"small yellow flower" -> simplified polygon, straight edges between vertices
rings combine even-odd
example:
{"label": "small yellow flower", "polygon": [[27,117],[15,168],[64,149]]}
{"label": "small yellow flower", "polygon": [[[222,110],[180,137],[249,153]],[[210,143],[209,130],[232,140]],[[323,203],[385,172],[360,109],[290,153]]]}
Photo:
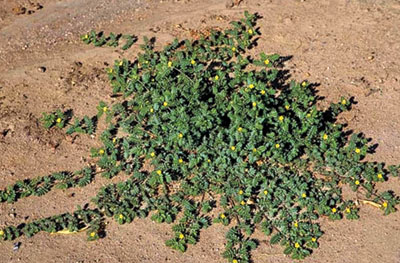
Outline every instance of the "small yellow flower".
{"label": "small yellow flower", "polygon": [[252,104],[253,107],[256,107],[257,105],[256,101],[255,103],[254,101]]}
{"label": "small yellow flower", "polygon": [[179,133],[178,137],[181,138],[183,138],[183,134],[181,133]]}
{"label": "small yellow flower", "polygon": [[346,208],[345,211],[346,213],[350,213],[351,211],[351,209],[350,208]]}
{"label": "small yellow flower", "polygon": [[102,155],[106,152],[102,149],[101,149],[97,152],[101,155]]}
{"label": "small yellow flower", "polygon": [[172,62],[170,60],[168,63],[168,67],[172,67]]}
{"label": "small yellow flower", "polygon": [[253,152],[257,152],[257,149],[255,148],[253,148]]}
{"label": "small yellow flower", "polygon": [[161,176],[162,172],[161,170],[157,170],[156,172],[159,176],[160,174]]}
{"label": "small yellow flower", "polygon": [[304,80],[301,85],[303,86],[301,87],[306,87],[307,85],[307,84]]}
{"label": "small yellow flower", "polygon": [[267,65],[271,62],[267,59],[265,61],[264,59],[264,64]]}
{"label": "small yellow flower", "polygon": [[328,135],[326,134],[324,134],[323,137],[324,140],[327,140],[328,139]]}
{"label": "small yellow flower", "polygon": [[358,181],[357,179],[355,182],[355,185],[359,185],[360,183],[359,179]]}
{"label": "small yellow flower", "polygon": [[300,248],[300,244],[296,242],[295,244],[295,248]]}
{"label": "small yellow flower", "polygon": [[120,61],[118,65],[121,66],[123,65],[123,61]]}
{"label": "small yellow flower", "polygon": [[111,67],[109,70],[108,68],[108,73],[113,73],[113,69]]}
{"label": "small yellow flower", "polygon": [[290,109],[290,106],[289,105],[285,105],[285,109],[288,110]]}
{"label": "small yellow flower", "polygon": [[168,104],[169,103],[165,102],[163,104],[164,107],[168,106]]}
{"label": "small yellow flower", "polygon": [[236,130],[239,132],[242,132],[243,128],[242,130],[242,127],[240,127]]}
{"label": "small yellow flower", "polygon": [[282,121],[284,120],[284,116],[279,116],[279,121],[283,122]]}
{"label": "small yellow flower", "polygon": [[155,155],[155,152],[153,152],[149,155],[152,157],[155,157],[156,153]]}
{"label": "small yellow flower", "polygon": [[179,235],[179,239],[184,239],[184,235],[182,233]]}
{"label": "small yellow flower", "polygon": [[243,190],[239,190],[238,194],[241,195],[243,194]]}
{"label": "small yellow flower", "polygon": [[121,213],[119,216],[119,219],[123,219],[124,217]]}
{"label": "small yellow flower", "polygon": [[103,109],[103,112],[107,112],[108,108],[107,107],[103,107],[102,111]]}
{"label": "small yellow flower", "polygon": [[88,37],[88,34],[85,34],[84,37],[84,39],[88,39],[89,35]]}
{"label": "small yellow flower", "polygon": [[224,219],[226,217],[223,212],[220,216],[221,219]]}
{"label": "small yellow flower", "polygon": [[195,63],[195,60],[191,60],[191,64],[194,65],[195,65],[196,61]]}
{"label": "small yellow flower", "polygon": [[153,113],[154,111],[153,107],[152,109],[151,107],[150,112]]}
{"label": "small yellow flower", "polygon": [[241,205],[245,205],[245,201],[243,199],[240,203]]}
{"label": "small yellow flower", "polygon": [[269,191],[265,190],[263,191],[264,195],[267,195],[269,193],[267,192]]}
{"label": "small yellow flower", "polygon": [[112,142],[115,143],[117,139],[115,138],[113,138]]}
{"label": "small yellow flower", "polygon": [[265,93],[265,90],[262,90],[260,91],[261,95],[265,95],[266,91]]}
{"label": "small yellow flower", "polygon": [[304,192],[302,195],[302,198],[306,198],[307,196],[306,192],[305,194]]}
{"label": "small yellow flower", "polygon": [[342,105],[345,105],[347,103],[346,99],[343,99],[341,102]]}
{"label": "small yellow flower", "polygon": [[361,150],[358,148],[356,148],[355,151],[357,154],[360,154]]}
{"label": "small yellow flower", "polygon": [[231,146],[231,150],[233,151],[237,148],[235,146]]}
{"label": "small yellow flower", "polygon": [[238,263],[238,260],[234,259],[233,258],[232,263]]}
{"label": "small yellow flower", "polygon": [[216,82],[218,79],[219,81],[219,76],[217,74],[215,77]]}
{"label": "small yellow flower", "polygon": [[3,236],[4,235],[4,231],[2,230],[0,230],[0,236]]}
{"label": "small yellow flower", "polygon": [[251,29],[249,29],[248,32],[251,36],[253,34],[253,30]]}
{"label": "small yellow flower", "polygon": [[254,84],[250,84],[248,87],[251,89],[254,88]]}
{"label": "small yellow flower", "polygon": [[275,144],[275,148],[279,149],[280,148],[280,144]]}
{"label": "small yellow flower", "polygon": [[314,237],[310,240],[312,240],[312,242],[316,242],[317,239]]}
{"label": "small yellow flower", "polygon": [[297,228],[298,226],[298,222],[296,220],[293,225],[293,226]]}
{"label": "small yellow flower", "polygon": [[183,163],[183,160],[181,159],[178,160],[179,163]]}
{"label": "small yellow flower", "polygon": [[380,173],[377,175],[378,179],[382,179],[383,177],[384,176]]}
{"label": "small yellow flower", "polygon": [[62,119],[61,118],[57,118],[56,122],[59,123],[61,123]]}
{"label": "small yellow flower", "polygon": [[387,201],[386,203],[385,201],[382,205],[384,205],[382,206],[386,208],[388,205]]}
{"label": "small yellow flower", "polygon": [[206,161],[209,163],[211,163],[211,160],[209,159]]}
{"label": "small yellow flower", "polygon": [[95,237],[96,233],[95,232],[91,232],[90,235],[90,237]]}
{"label": "small yellow flower", "polygon": [[336,213],[337,211],[337,209],[335,208],[333,208],[331,209],[332,213]]}
{"label": "small yellow flower", "polygon": [[309,113],[305,116],[308,118],[312,117],[311,116],[311,114]]}
{"label": "small yellow flower", "polygon": [[236,48],[234,47],[233,46],[231,50],[234,52],[236,51]]}

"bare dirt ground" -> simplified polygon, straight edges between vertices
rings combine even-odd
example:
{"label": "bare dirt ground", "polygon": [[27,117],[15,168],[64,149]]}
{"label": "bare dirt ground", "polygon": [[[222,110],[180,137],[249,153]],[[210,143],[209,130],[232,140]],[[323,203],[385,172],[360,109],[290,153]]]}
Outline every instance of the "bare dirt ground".
{"label": "bare dirt ground", "polygon": [[[40,7],[35,0],[1,0],[0,5],[0,188],[19,180],[58,171],[80,169],[89,159],[89,147],[96,145],[97,139],[79,135],[73,142],[61,130],[44,131],[38,120],[42,113],[59,108],[73,108],[77,116],[94,113],[99,100],[111,101],[109,85],[104,70],[106,64],[123,57],[132,58],[138,49],[138,44],[123,53],[120,49],[87,47],[79,39],[79,35],[91,30],[152,36],[157,36],[159,46],[177,37],[183,38],[190,37],[195,31],[212,27],[226,27],[229,21],[240,18],[245,10],[263,15],[259,23],[262,35],[255,52],[277,53],[294,57],[285,64],[297,80],[305,79],[321,84],[318,89],[328,102],[335,101],[341,96],[354,96],[358,103],[351,112],[344,114],[342,118],[351,122],[350,128],[364,133],[379,144],[374,160],[395,164],[400,162],[400,4],[397,0],[333,0],[329,1],[311,0],[302,1],[258,0],[246,0],[233,7],[220,0],[156,1],[134,0],[40,0]],[[86,242],[85,234],[63,235],[39,234],[32,238],[20,238],[21,248],[14,253],[12,241],[0,243],[0,262],[224,262],[221,257],[226,229],[219,225],[211,227],[202,233],[200,243],[183,254],[167,248],[164,243],[171,235],[170,226],[153,223],[149,218],[121,226],[113,222],[108,225],[106,238],[95,242]],[[361,210],[361,219],[357,221],[322,221],[322,227],[326,234],[321,239],[320,246],[306,262],[400,262],[400,212],[385,217],[377,208],[365,206]],[[13,204],[0,204],[0,227],[72,210],[78,205],[87,202],[107,180],[99,180],[84,189],[56,190],[41,198],[30,197]],[[281,247],[268,245],[267,238],[260,236],[261,244],[254,254],[253,262],[293,262],[283,254]],[[391,188],[400,193],[399,178],[392,178],[381,187]],[[38,67],[46,67],[44,73]]]}

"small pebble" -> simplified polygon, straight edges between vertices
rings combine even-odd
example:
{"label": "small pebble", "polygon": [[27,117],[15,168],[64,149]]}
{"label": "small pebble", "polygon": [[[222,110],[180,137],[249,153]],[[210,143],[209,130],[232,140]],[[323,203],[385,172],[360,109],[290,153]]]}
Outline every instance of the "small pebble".
{"label": "small pebble", "polygon": [[18,251],[20,247],[21,243],[22,242],[17,242],[13,244],[14,246],[13,247],[13,251]]}
{"label": "small pebble", "polygon": [[44,66],[38,68],[39,73],[40,72],[44,73],[46,71],[46,67],[42,67]]}

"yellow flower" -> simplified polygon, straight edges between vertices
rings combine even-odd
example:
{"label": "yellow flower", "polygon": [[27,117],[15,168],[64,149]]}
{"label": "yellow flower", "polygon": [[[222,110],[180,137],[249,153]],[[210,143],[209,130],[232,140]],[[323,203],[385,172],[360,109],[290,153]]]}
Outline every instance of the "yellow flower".
{"label": "yellow flower", "polygon": [[312,117],[311,116],[311,114],[309,113],[305,116],[308,118]]}
{"label": "yellow flower", "polygon": [[161,170],[157,170],[156,172],[159,176],[160,174],[161,176],[162,172]]}
{"label": "yellow flower", "polygon": [[267,195],[269,193],[267,192],[269,191],[265,190],[263,191],[264,195]]}
{"label": "yellow flower", "polygon": [[236,51],[236,48],[234,47],[233,46],[231,50],[234,52]]}
{"label": "yellow flower", "polygon": [[284,116],[279,116],[279,121],[283,122],[282,121],[284,120]]}
{"label": "yellow flower", "polygon": [[333,208],[331,209],[332,213],[336,213],[337,211],[337,209],[335,208]]}
{"label": "yellow flower", "polygon": [[383,177],[384,176],[380,173],[377,175],[378,179],[382,179]]}
{"label": "yellow flower", "polygon": [[221,219],[224,219],[226,217],[223,212],[220,216]]}
{"label": "yellow flower", "polygon": [[113,69],[111,68],[107,70],[109,71],[107,72],[112,73],[113,71]]}
{"label": "yellow flower", "polygon": [[326,134],[324,134],[323,137],[324,140],[327,140],[328,139],[328,135]]}
{"label": "yellow flower", "polygon": [[271,62],[267,59],[265,61],[264,59],[264,64],[267,65]]}
{"label": "yellow flower", "polygon": [[238,130],[238,132],[242,132],[242,128],[240,127],[236,130]]}
{"label": "yellow flower", "polygon": [[293,226],[297,228],[298,226],[298,222],[296,220],[293,225],[295,225]]}
{"label": "yellow flower", "polygon": [[234,259],[233,258],[232,263],[238,263],[238,260]]}
{"label": "yellow flower", "polygon": [[169,103],[165,102],[164,101],[163,106],[167,107],[165,106],[168,106],[168,104]]}
{"label": "yellow flower", "polygon": [[178,137],[181,138],[183,138],[183,134],[181,133],[179,133]]}
{"label": "yellow flower", "polygon": [[306,87],[307,85],[307,84],[304,80],[302,83],[302,87]]}
{"label": "yellow flower", "polygon": [[289,105],[285,105],[285,109],[288,110],[290,109],[290,106]]}
{"label": "yellow flower", "polygon": [[255,103],[254,101],[252,104],[253,107],[256,107],[257,105],[256,101]]}
{"label": "yellow flower", "polygon": [[182,233],[179,235],[179,239],[184,239],[184,235]]}
{"label": "yellow flower", "polygon": [[250,84],[248,87],[251,89],[254,88],[254,84]]}
{"label": "yellow flower", "polygon": [[88,38],[88,34],[85,34],[84,37],[84,39],[87,39]]}
{"label": "yellow flower", "polygon": [[253,30],[251,29],[249,29],[248,32],[251,36],[253,34]]}
{"label": "yellow flower", "polygon": [[217,74],[215,77],[216,82],[219,78],[219,76]]}
{"label": "yellow flower", "polygon": [[347,103],[346,99],[343,99],[341,102],[342,105],[345,105]]}
{"label": "yellow flower", "polygon": [[123,61],[120,61],[118,65],[121,66],[123,65]]}
{"label": "yellow flower", "polygon": [[257,149],[255,148],[253,148],[253,152],[257,152]]}
{"label": "yellow flower", "polygon": [[243,190],[239,190],[238,194],[241,195],[243,194]]}
{"label": "yellow flower", "polygon": [[101,149],[97,152],[101,155],[102,155],[106,152],[102,149]]}
{"label": "yellow flower", "polygon": [[103,107],[103,112],[105,112],[109,109],[107,107]]}
{"label": "yellow flower", "polygon": [[351,211],[351,209],[350,208],[346,208],[345,212],[348,213],[352,212]]}
{"label": "yellow flower", "polygon": [[317,239],[314,237],[310,240],[312,240],[312,242],[316,242]]}
{"label": "yellow flower", "polygon": [[231,146],[231,150],[233,151],[237,148],[235,146]]}
{"label": "yellow flower", "polygon": [[152,109],[151,107],[150,112],[153,113],[154,111],[153,107]]}
{"label": "yellow flower", "polygon": [[359,148],[356,148],[355,151],[358,155],[361,151]]}
{"label": "yellow flower", "polygon": [[95,232],[91,232],[90,235],[90,237],[93,237],[97,234]]}
{"label": "yellow flower", "polygon": [[384,205],[382,206],[386,208],[388,205],[387,201],[386,203],[385,201],[382,205]]}
{"label": "yellow flower", "polygon": [[0,236],[3,236],[4,235],[4,231],[2,230],[0,230]]}
{"label": "yellow flower", "polygon": [[280,148],[280,144],[275,144],[275,148],[279,149]]}
{"label": "yellow flower", "polygon": [[194,65],[196,63],[195,60],[191,60],[191,64]]}
{"label": "yellow flower", "polygon": [[181,159],[178,160],[179,163],[183,163],[183,160]]}
{"label": "yellow flower", "polygon": [[359,185],[360,183],[359,179],[358,181],[357,179],[355,182],[356,185]]}
{"label": "yellow flower", "polygon": [[302,198],[306,198],[307,196],[306,192],[305,194],[304,192],[302,195]]}
{"label": "yellow flower", "polygon": [[117,139],[115,138],[113,138],[112,142],[115,143]]}
{"label": "yellow flower", "polygon": [[172,62],[170,60],[168,63],[168,67],[172,67]]}
{"label": "yellow flower", "polygon": [[119,216],[119,219],[123,219],[124,217],[121,213]]}
{"label": "yellow flower", "polygon": [[245,201],[242,200],[240,203],[241,205],[245,205]]}
{"label": "yellow flower", "polygon": [[61,123],[62,119],[61,118],[57,118],[56,122],[59,123]]}
{"label": "yellow flower", "polygon": [[211,163],[211,160],[209,159],[206,161],[209,163]]}
{"label": "yellow flower", "polygon": [[266,91],[265,93],[265,90],[261,90],[260,93],[263,95],[265,95]]}
{"label": "yellow flower", "polygon": [[295,248],[300,248],[300,244],[296,242],[295,244]]}
{"label": "yellow flower", "polygon": [[151,157],[155,157],[155,153],[153,151],[150,155]]}

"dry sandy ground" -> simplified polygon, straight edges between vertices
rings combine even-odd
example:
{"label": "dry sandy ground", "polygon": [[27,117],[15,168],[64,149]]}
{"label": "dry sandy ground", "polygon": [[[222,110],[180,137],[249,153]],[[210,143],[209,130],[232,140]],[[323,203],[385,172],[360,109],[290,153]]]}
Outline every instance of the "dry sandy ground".
{"label": "dry sandy ground", "polygon": [[[262,35],[256,50],[294,57],[285,65],[298,80],[306,79],[321,84],[318,89],[328,102],[336,100],[342,95],[355,97],[358,102],[352,111],[343,115],[343,119],[351,122],[351,129],[364,132],[379,145],[374,160],[395,164],[400,162],[400,4],[397,0],[305,0],[248,0],[228,9],[224,0],[161,1],[129,0],[41,0],[42,9],[37,9],[36,2],[1,0],[0,5],[0,188],[20,179],[48,174],[55,171],[80,169],[89,159],[88,148],[97,144],[97,139],[79,135],[73,142],[60,131],[45,131],[38,122],[42,112],[62,108],[72,108],[78,116],[95,113],[95,106],[99,100],[112,101],[104,69],[106,64],[122,57],[133,58],[139,44],[125,52],[111,48],[95,48],[79,42],[79,35],[93,29],[97,31],[131,33],[140,36],[157,36],[159,46],[176,37],[190,37],[190,32],[215,26],[226,27],[228,22],[241,17],[244,10],[257,12],[263,16],[259,23]],[[203,231],[200,243],[183,254],[167,248],[164,243],[171,235],[170,226],[156,224],[148,219],[121,226],[111,222],[107,229],[107,237],[97,242],[85,242],[85,234],[51,236],[45,233],[29,238],[20,238],[21,248],[14,253],[12,241],[0,243],[0,262],[224,262],[221,257],[226,229],[218,225]],[[400,212],[384,217],[381,211],[369,206],[361,209],[360,221],[321,222],[325,234],[321,239],[321,245],[306,262],[400,262]],[[86,203],[107,180],[98,180],[84,189],[56,190],[42,198],[30,197],[13,204],[0,204],[0,227],[72,210],[79,204]],[[269,246],[261,235],[261,244],[254,254],[254,262],[293,262],[283,254],[281,246]],[[400,194],[399,179],[394,177],[381,188],[391,188]],[[24,13],[14,8],[20,5],[27,8]],[[38,67],[46,67],[46,72],[39,72]]]}

